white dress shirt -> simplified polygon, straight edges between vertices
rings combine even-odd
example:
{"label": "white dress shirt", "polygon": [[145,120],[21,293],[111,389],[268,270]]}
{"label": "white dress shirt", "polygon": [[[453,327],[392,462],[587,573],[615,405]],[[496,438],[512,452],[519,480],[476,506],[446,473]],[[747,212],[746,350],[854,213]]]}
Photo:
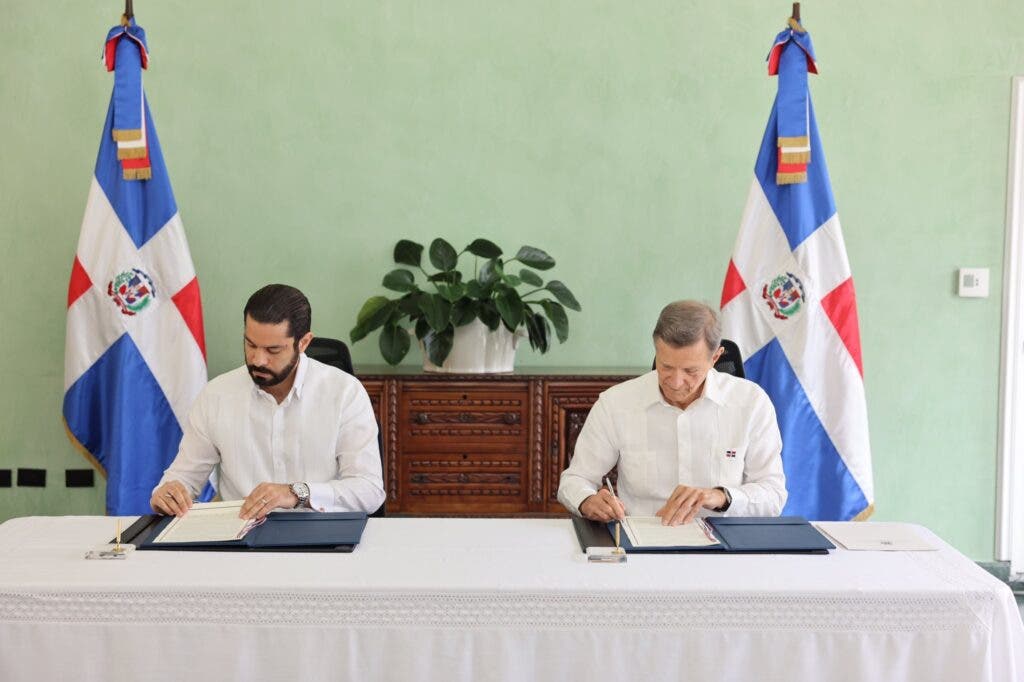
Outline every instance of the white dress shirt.
{"label": "white dress shirt", "polygon": [[[557,497],[573,514],[580,515],[579,505],[602,485],[603,478],[613,466],[618,465],[618,495],[629,515],[652,515],[663,506],[677,485],[727,488],[733,500],[725,516],[779,516],[787,498],[781,455],[782,444],[774,409],[766,393],[755,383],[712,370],[707,375],[701,396],[683,410],[668,403],[660,391],[656,370],[612,387],[601,394],[580,432],[569,467],[562,473]],[[702,508],[700,516],[715,514]]]}
{"label": "white dress shirt", "polygon": [[210,381],[192,406],[177,456],[157,486],[171,480],[180,480],[196,497],[215,468],[218,492],[223,500],[243,499],[261,482],[285,483],[306,482],[310,489],[310,507],[323,511],[376,511],[385,499],[375,417],[366,390],[355,377],[301,354],[292,389],[279,405],[275,398],[255,385],[244,365]]}

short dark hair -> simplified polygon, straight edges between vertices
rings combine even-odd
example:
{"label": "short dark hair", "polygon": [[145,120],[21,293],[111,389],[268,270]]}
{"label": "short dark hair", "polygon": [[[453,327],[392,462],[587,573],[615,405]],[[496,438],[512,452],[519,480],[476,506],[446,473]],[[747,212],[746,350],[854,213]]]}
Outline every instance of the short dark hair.
{"label": "short dark hair", "polygon": [[248,317],[259,323],[268,324],[278,324],[287,320],[289,326],[289,336],[297,341],[307,334],[311,327],[311,307],[307,298],[299,289],[283,284],[270,284],[256,291],[247,301],[243,314],[243,320]]}
{"label": "short dark hair", "polygon": [[683,300],[671,303],[662,310],[653,333],[653,337],[677,348],[690,346],[700,341],[704,341],[712,354],[719,349],[722,334],[721,325],[718,315],[711,307],[698,301]]}

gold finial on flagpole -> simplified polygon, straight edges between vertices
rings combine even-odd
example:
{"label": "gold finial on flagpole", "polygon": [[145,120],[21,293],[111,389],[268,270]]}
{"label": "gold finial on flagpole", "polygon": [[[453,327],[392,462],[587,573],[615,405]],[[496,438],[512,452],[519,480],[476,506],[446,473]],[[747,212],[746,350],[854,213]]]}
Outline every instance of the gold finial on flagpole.
{"label": "gold finial on flagpole", "polygon": [[800,12],[800,3],[795,1],[792,5],[792,12],[790,17],[787,21],[788,26],[793,30],[799,33],[806,33],[800,22],[801,21]]}

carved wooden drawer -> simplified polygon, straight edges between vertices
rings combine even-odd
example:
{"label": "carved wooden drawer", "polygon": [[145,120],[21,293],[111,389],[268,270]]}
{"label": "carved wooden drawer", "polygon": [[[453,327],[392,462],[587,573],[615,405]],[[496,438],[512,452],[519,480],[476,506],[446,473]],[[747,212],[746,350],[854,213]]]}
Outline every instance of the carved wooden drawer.
{"label": "carved wooden drawer", "polygon": [[428,453],[407,453],[399,467],[403,485],[403,511],[407,513],[450,513],[464,511],[511,512],[524,511],[526,507],[527,460],[525,453],[518,455],[495,452],[483,452],[478,448],[463,447],[460,451],[451,452],[441,449]]}
{"label": "carved wooden drawer", "polygon": [[470,383],[442,387],[403,382],[400,390],[398,415],[400,436],[405,452],[421,451],[434,452],[441,448],[451,447],[457,450],[467,444],[486,449],[515,449],[525,459],[529,415],[528,406],[528,387],[526,383],[494,385]]}

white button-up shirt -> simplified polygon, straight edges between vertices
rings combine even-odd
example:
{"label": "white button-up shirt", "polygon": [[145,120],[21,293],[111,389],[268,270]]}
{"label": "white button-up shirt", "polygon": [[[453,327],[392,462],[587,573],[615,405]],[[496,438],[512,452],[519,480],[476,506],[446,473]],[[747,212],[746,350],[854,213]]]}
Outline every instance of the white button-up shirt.
{"label": "white button-up shirt", "polygon": [[207,384],[192,407],[177,456],[159,483],[179,479],[196,497],[215,468],[217,487],[222,500],[244,499],[260,482],[286,483],[306,482],[310,489],[310,506],[321,511],[376,511],[385,499],[377,437],[378,429],[368,395],[359,381],[341,370],[300,355],[294,385],[280,405],[275,398],[255,385],[245,366],[219,376]]}
{"label": "white button-up shirt", "polygon": [[[728,488],[733,500],[725,516],[778,516],[787,498],[781,455],[781,438],[773,406],[765,392],[755,383],[712,370],[707,375],[701,396],[683,410],[668,403],[660,391],[656,370],[603,391],[593,407],[578,438],[570,465],[562,474],[557,498],[574,514],[579,515],[579,505],[602,485],[603,478],[613,466],[618,465],[618,495],[629,515],[652,515],[665,504],[677,485]],[[699,513],[703,516],[714,514],[705,509]]]}

